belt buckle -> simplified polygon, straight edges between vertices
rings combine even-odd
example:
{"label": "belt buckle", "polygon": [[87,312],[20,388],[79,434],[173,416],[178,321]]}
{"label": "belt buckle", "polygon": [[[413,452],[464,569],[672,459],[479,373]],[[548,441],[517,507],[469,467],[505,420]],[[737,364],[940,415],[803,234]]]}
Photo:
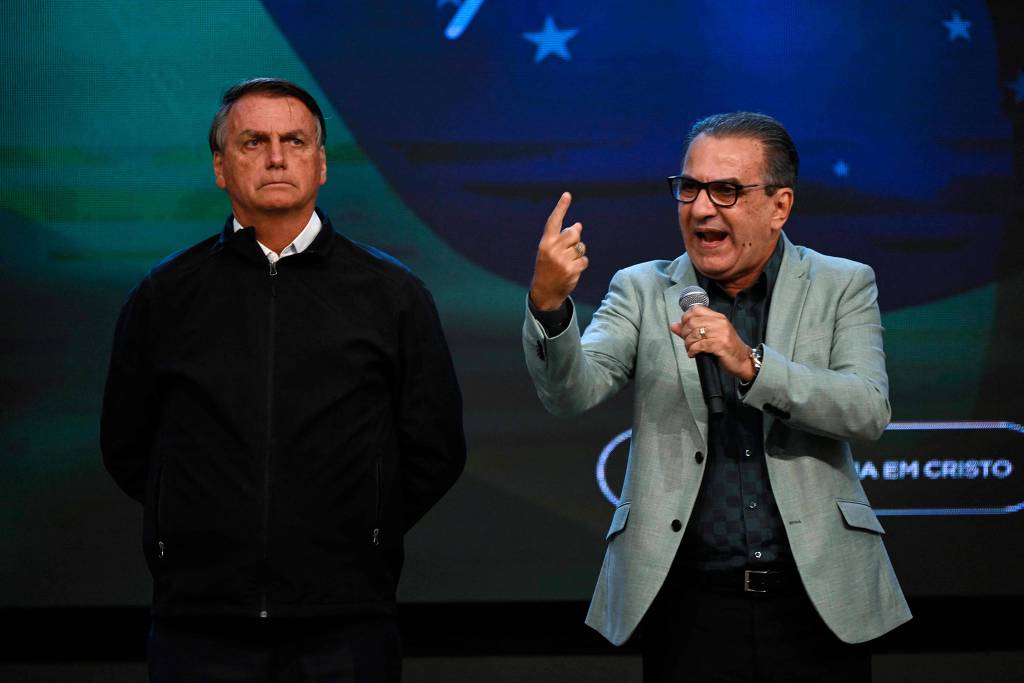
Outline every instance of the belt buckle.
{"label": "belt buckle", "polygon": [[744,570],[744,584],[743,588],[744,592],[763,593],[768,593],[766,578],[770,572],[767,570]]}

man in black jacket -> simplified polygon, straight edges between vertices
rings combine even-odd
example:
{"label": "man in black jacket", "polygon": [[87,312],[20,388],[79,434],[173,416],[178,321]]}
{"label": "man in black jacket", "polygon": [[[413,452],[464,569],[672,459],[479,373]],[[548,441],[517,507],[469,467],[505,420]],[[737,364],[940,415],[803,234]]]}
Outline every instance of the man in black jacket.
{"label": "man in black jacket", "polygon": [[254,79],[229,88],[209,129],[216,184],[228,193],[233,211],[221,233],[170,257],[152,269],[130,295],[118,322],[104,400],[101,436],[104,463],[120,488],[144,505],[144,552],[155,583],[149,651],[151,680],[316,680],[389,681],[400,678],[400,650],[394,618],[396,586],[402,563],[402,536],[455,482],[465,463],[460,392],[435,308],[425,286],[392,257],[341,237],[315,205],[318,189],[326,181],[325,120],[314,98],[294,84],[276,79]]}

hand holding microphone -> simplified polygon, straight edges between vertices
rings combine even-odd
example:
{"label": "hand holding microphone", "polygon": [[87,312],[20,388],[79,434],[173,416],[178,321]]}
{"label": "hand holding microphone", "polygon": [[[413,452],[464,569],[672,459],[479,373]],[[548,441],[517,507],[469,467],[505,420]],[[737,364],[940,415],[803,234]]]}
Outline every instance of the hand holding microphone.
{"label": "hand holding microphone", "polygon": [[671,331],[683,340],[689,357],[695,358],[705,400],[711,415],[716,416],[725,413],[724,396],[718,371],[719,365],[728,373],[744,381],[751,381],[755,375],[750,355],[751,350],[739,337],[730,321],[723,315],[709,308],[709,297],[704,290],[696,286],[684,288],[679,297],[679,304],[683,312],[682,321],[670,325]]}

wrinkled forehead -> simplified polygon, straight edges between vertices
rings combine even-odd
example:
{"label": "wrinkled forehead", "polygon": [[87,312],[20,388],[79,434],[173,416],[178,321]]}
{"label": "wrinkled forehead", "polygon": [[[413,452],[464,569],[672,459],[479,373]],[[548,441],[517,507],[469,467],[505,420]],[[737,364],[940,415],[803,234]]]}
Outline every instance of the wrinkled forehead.
{"label": "wrinkled forehead", "polygon": [[690,144],[684,156],[682,166],[683,172],[688,175],[714,173],[722,177],[729,174],[760,175],[764,169],[765,156],[763,143],[754,137],[740,136],[716,136],[701,132]]}
{"label": "wrinkled forehead", "polygon": [[273,96],[262,94],[253,94],[242,97],[232,106],[228,118],[228,128],[233,133],[248,130],[269,133],[301,130],[310,134],[316,133],[317,125],[316,118],[300,100],[286,96]]}

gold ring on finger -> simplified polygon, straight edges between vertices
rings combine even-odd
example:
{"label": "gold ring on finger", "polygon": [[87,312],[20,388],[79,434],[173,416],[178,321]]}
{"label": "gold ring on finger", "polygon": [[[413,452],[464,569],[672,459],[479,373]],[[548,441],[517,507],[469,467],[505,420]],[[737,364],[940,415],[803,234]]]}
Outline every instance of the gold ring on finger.
{"label": "gold ring on finger", "polygon": [[705,327],[700,327],[698,331],[698,333],[701,339],[704,339],[707,335],[707,331]]}

